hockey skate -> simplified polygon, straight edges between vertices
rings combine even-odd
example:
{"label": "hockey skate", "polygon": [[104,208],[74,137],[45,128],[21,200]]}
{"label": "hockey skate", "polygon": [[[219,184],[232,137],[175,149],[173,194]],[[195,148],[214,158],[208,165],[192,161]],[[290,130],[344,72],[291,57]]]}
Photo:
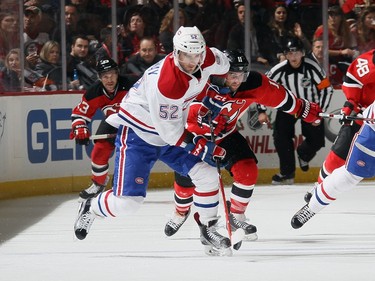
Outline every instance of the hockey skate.
{"label": "hockey skate", "polygon": [[205,246],[205,253],[210,256],[231,256],[232,254],[231,246],[231,242],[229,238],[223,236],[216,231],[216,225],[218,221],[218,218],[210,221],[206,224],[202,224],[199,218],[199,214],[195,212],[194,218],[198,224],[201,233],[200,236],[201,243]]}
{"label": "hockey skate", "polygon": [[95,197],[102,192],[103,192],[106,186],[109,181],[110,177],[108,175],[103,185],[97,184],[94,180],[91,186],[84,190],[79,193],[79,202],[82,202],[87,199]]}
{"label": "hockey skate", "polygon": [[175,234],[180,228],[182,226],[189,216],[191,211],[191,209],[189,209],[187,213],[185,215],[181,215],[181,214],[175,211],[169,221],[166,223],[164,231],[167,236],[171,236]]}
{"label": "hockey skate", "polygon": [[80,207],[77,218],[75,222],[74,229],[76,237],[80,240],[81,240],[85,239],[94,220],[96,216],[91,210],[90,212],[91,202],[91,197],[90,199],[83,201],[80,205]]}
{"label": "hockey skate", "polygon": [[244,214],[236,214],[230,213],[229,215],[229,219],[232,230],[233,231],[237,231],[235,230],[242,229],[244,232],[244,240],[253,241],[254,241],[258,239],[256,226],[253,225],[246,222],[246,218]]}
{"label": "hockey skate", "polygon": [[291,224],[294,229],[296,229],[300,228],[309,220],[315,215],[315,213],[311,211],[307,203],[306,205],[299,210],[293,217],[291,221]]}
{"label": "hockey skate", "polygon": [[294,179],[295,175],[293,172],[292,174],[286,175],[279,174],[275,174],[272,178],[272,185],[293,185],[294,183]]}
{"label": "hockey skate", "polygon": [[315,184],[314,188],[310,191],[306,192],[306,194],[304,196],[304,201],[307,203],[309,203],[317,186],[318,186],[318,182],[315,182]]}

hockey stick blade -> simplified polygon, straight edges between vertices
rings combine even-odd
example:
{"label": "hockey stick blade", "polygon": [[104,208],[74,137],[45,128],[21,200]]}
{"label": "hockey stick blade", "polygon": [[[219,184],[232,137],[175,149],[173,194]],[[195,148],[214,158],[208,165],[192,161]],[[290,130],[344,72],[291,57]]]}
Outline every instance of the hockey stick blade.
{"label": "hockey stick blade", "polygon": [[375,119],[373,118],[368,118],[357,116],[348,116],[340,114],[323,113],[319,113],[319,116],[323,118],[341,119],[345,119],[351,121],[357,121],[355,120],[362,121],[375,122]]}
{"label": "hockey stick blade", "polygon": [[233,232],[232,233],[232,241],[233,249],[235,250],[239,250],[242,245],[242,240],[244,239],[245,235],[245,231],[242,229],[240,228]]}

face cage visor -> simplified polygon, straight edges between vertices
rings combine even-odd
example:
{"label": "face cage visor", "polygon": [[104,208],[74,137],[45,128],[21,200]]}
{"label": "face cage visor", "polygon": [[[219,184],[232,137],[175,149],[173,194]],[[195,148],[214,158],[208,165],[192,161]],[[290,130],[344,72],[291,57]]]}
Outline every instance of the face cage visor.
{"label": "face cage visor", "polygon": [[200,67],[203,63],[205,58],[205,51],[201,53],[197,54],[192,53],[188,53],[175,49],[174,52],[174,56],[175,64],[183,71],[187,73],[192,74],[196,72]]}

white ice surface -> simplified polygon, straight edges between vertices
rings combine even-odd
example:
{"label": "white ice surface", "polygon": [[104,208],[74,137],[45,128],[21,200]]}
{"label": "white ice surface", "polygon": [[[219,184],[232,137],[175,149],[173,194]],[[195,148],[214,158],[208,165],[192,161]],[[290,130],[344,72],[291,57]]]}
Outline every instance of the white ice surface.
{"label": "white ice surface", "polygon": [[[191,216],[185,224],[175,236],[167,238],[163,231],[165,223],[173,209],[172,190],[150,191],[143,206],[137,214],[126,218],[95,220],[90,232],[85,240],[81,241],[74,238],[73,226],[78,206],[76,195],[47,196],[4,201],[0,201],[0,264],[0,279],[4,281],[70,281],[123,280],[136,281],[140,280],[181,281],[203,280],[228,281],[319,281],[331,280],[344,281],[375,281],[375,183],[363,183],[354,190],[345,194],[330,206],[314,217],[302,229],[294,230],[290,225],[290,220],[293,214],[304,205],[303,196],[312,186],[307,185],[281,186],[257,186],[246,214],[257,227],[259,239],[254,242],[244,242],[240,250],[234,252],[233,257],[210,257],[205,255],[199,239],[199,230]],[[4,241],[7,233],[11,228],[14,232]]]}

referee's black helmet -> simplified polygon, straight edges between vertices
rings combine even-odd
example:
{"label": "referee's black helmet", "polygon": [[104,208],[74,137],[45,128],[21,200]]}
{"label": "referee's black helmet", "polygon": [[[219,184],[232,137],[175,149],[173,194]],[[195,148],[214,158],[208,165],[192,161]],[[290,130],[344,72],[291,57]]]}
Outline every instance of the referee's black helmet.
{"label": "referee's black helmet", "polygon": [[286,42],[285,46],[284,53],[293,52],[299,51],[304,52],[304,47],[303,43],[299,38],[295,37],[289,37]]}

